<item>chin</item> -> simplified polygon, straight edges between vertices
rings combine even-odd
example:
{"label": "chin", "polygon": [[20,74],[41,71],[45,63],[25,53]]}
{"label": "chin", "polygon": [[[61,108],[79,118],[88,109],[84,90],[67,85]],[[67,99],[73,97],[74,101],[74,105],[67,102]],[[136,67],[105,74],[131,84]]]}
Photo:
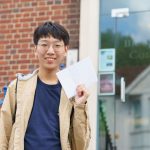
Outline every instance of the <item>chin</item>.
{"label": "chin", "polygon": [[56,66],[45,66],[44,69],[47,70],[51,71],[54,70],[58,70],[58,67]]}

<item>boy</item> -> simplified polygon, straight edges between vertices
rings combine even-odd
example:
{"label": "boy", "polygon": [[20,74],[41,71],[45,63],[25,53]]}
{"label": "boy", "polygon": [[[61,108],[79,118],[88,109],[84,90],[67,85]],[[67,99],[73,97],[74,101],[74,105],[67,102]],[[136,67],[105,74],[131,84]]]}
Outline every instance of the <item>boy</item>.
{"label": "boy", "polygon": [[88,146],[90,137],[90,131],[88,119],[87,114],[87,103],[88,93],[84,85],[79,85],[76,89],[76,93],[75,97],[70,100],[66,97],[65,93],[56,75],[59,70],[59,66],[66,56],[69,44],[69,35],[65,28],[59,24],[50,22],[46,22],[35,29],[33,39],[35,46],[35,55],[39,62],[39,68],[31,74],[25,76],[19,75],[8,87],[7,93],[2,106],[0,116],[0,150],[86,150]]}

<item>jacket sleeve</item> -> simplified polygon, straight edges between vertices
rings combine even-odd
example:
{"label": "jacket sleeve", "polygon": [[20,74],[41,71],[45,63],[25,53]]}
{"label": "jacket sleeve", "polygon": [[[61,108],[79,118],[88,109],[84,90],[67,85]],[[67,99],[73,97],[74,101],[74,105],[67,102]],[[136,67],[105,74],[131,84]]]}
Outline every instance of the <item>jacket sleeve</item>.
{"label": "jacket sleeve", "polygon": [[8,145],[10,137],[13,124],[13,116],[15,112],[14,109],[15,111],[15,90],[14,86],[15,88],[14,82],[15,82],[14,80],[13,84],[11,84],[8,86],[6,96],[5,96],[3,104],[0,110],[0,150],[8,150]]}
{"label": "jacket sleeve", "polygon": [[74,104],[74,107],[72,117],[72,143],[71,141],[72,145],[72,150],[87,150],[91,136],[90,129],[88,114],[87,109],[87,104],[78,105]]}

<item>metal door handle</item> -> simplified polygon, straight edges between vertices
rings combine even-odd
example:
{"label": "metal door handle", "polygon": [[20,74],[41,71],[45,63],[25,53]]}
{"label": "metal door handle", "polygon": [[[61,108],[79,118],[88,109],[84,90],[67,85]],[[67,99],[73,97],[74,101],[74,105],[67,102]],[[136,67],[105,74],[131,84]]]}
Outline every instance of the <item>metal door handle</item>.
{"label": "metal door handle", "polygon": [[121,83],[120,90],[121,92],[120,97],[122,102],[125,102],[125,82],[124,77],[121,77]]}

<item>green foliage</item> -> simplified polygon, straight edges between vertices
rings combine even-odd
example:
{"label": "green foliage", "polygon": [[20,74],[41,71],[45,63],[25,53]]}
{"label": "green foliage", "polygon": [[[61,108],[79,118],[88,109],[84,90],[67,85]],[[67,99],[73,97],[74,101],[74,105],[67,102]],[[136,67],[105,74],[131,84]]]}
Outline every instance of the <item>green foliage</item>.
{"label": "green foliage", "polygon": [[150,41],[147,41],[147,43],[135,43],[132,37],[130,36],[125,36],[120,33],[115,34],[111,31],[113,30],[108,29],[107,31],[102,33],[101,36],[101,40],[100,47],[103,48],[116,48],[116,67],[119,68],[127,66],[133,66],[146,65],[150,64]]}

